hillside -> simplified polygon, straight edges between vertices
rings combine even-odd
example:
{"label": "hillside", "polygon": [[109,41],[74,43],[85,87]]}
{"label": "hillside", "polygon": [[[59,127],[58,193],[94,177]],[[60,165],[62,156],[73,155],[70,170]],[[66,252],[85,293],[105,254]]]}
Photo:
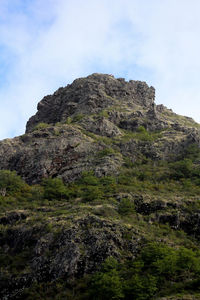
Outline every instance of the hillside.
{"label": "hillside", "polygon": [[200,299],[200,165],[200,125],[190,118],[181,116],[163,106],[155,104],[155,89],[144,82],[115,78],[111,75],[93,74],[85,78],[81,78],[41,100],[38,105],[38,112],[27,121],[26,134],[15,138],[0,141],[0,263],[0,299],[7,299],[158,299]]}

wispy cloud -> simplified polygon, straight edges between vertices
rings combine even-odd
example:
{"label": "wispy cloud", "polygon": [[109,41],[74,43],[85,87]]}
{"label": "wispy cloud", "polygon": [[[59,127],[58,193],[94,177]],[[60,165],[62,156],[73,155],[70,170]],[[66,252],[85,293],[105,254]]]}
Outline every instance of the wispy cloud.
{"label": "wispy cloud", "polygon": [[200,34],[200,20],[198,15],[200,4],[198,0],[187,1],[187,0],[166,1],[152,0],[118,0],[114,1],[100,0],[50,0],[44,1],[34,0],[0,0],[0,132],[0,138],[12,136],[23,133],[26,121],[36,110],[36,104],[43,96],[68,83],[77,77],[85,76],[93,72],[112,73],[117,76],[133,79],[145,80],[157,88],[157,103],[163,103],[181,114],[193,116],[196,120],[200,121],[198,112],[200,95],[199,80],[200,62],[199,58],[200,42],[198,38]]}

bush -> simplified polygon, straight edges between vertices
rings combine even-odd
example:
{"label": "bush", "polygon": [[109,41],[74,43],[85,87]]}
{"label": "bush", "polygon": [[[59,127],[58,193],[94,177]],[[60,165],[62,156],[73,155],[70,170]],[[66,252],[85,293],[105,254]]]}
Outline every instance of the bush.
{"label": "bush", "polygon": [[171,173],[171,177],[174,179],[178,180],[182,178],[187,178],[191,177],[193,169],[193,164],[191,160],[189,159],[183,159],[185,160],[178,161],[170,164]]}
{"label": "bush", "polygon": [[89,201],[98,200],[102,198],[103,194],[102,190],[97,186],[90,185],[92,186],[87,186],[82,192],[80,196],[81,196],[84,201]]}
{"label": "bush", "polygon": [[105,176],[100,179],[100,184],[101,182],[103,192],[108,194],[109,193],[115,193],[117,188],[116,179],[115,177],[109,176]]}
{"label": "bush", "polygon": [[118,264],[116,260],[114,258],[110,257],[111,258],[107,258],[102,267],[102,271],[95,274],[92,278],[90,289],[90,298],[99,300],[106,299],[104,300],[117,299],[124,299],[124,295],[122,290],[123,284],[120,277],[119,273],[117,269],[118,268]]}
{"label": "bush", "polygon": [[147,131],[144,126],[140,126],[137,128],[137,132],[142,133],[147,133]]}
{"label": "bush", "polygon": [[116,152],[111,148],[106,148],[102,150],[97,153],[98,158],[102,158],[109,155],[113,154]]}
{"label": "bush", "polygon": [[188,146],[186,150],[185,150],[183,154],[182,159],[185,158],[189,159],[193,161],[200,159],[200,149],[198,145],[196,144],[192,144]]}
{"label": "bush", "polygon": [[99,179],[95,176],[94,175],[92,171],[88,171],[90,172],[84,172],[82,173],[82,177],[79,181],[80,184],[87,185],[91,185],[96,186],[94,185],[99,185]]}
{"label": "bush", "polygon": [[[134,261],[125,260],[124,262],[119,263],[112,257],[106,259],[100,271],[92,276],[89,287],[92,297],[88,299],[100,299],[98,300],[108,299],[145,300],[152,299],[155,295],[157,291],[164,291],[167,287],[170,294],[169,287],[174,291],[172,292],[177,292],[189,283],[189,286],[193,288],[193,292],[199,288],[200,264],[200,260],[199,253],[183,247],[176,249],[170,247],[164,244],[153,242],[143,247],[142,251]],[[173,287],[171,284],[173,281]]]}
{"label": "bush", "polygon": [[26,189],[28,185],[22,180],[20,176],[19,177],[15,171],[3,170],[1,170],[0,173],[0,193],[2,196],[13,195],[17,193],[22,192]]}
{"label": "bush", "polygon": [[66,125],[67,123],[68,125],[72,123],[72,118],[71,117],[67,117],[66,121]]}
{"label": "bush", "polygon": [[143,127],[145,126],[139,126],[137,129],[137,138],[143,141],[152,141],[153,139],[152,135]]}
{"label": "bush", "polygon": [[135,208],[134,204],[131,200],[127,198],[123,198],[123,200],[122,198],[119,204],[118,209],[119,214],[123,215],[127,215],[131,214],[135,212]]}
{"label": "bush", "polygon": [[42,123],[38,123],[34,128],[34,130],[39,130],[44,129],[50,126],[49,125],[49,124],[41,122]]}
{"label": "bush", "polygon": [[80,114],[75,115],[73,118],[72,122],[78,122],[84,118],[84,115],[80,113]]}
{"label": "bush", "polygon": [[44,187],[44,198],[48,199],[49,200],[57,200],[68,199],[69,195],[69,193],[66,186],[64,184],[61,178],[48,178],[48,179],[44,179],[42,182],[42,186]]}

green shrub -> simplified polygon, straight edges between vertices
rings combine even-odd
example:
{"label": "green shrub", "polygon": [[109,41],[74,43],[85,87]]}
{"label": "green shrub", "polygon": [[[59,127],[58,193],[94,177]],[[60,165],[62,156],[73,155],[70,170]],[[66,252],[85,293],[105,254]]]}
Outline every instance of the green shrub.
{"label": "green shrub", "polygon": [[108,118],[109,116],[108,111],[104,110],[103,110],[98,114],[101,118],[102,117]]}
{"label": "green shrub", "polygon": [[119,204],[118,209],[119,214],[123,215],[127,215],[131,214],[135,212],[135,207],[133,201],[131,201],[131,200],[127,198],[123,198],[123,200],[122,198]]}
{"label": "green shrub", "polygon": [[177,161],[175,162],[170,164],[171,173],[171,177],[177,180],[181,179],[182,178],[186,178],[191,177],[193,169],[193,164],[191,160],[189,159],[183,159],[185,160]]}
{"label": "green shrub", "polygon": [[133,168],[134,167],[134,163],[132,161],[129,157],[124,157],[124,164],[126,168]]}
{"label": "green shrub", "polygon": [[198,145],[196,144],[191,144],[191,146],[190,144],[184,152],[182,156],[182,159],[186,158],[191,160],[194,161],[200,159],[200,149]]}
{"label": "green shrub", "polygon": [[146,141],[152,141],[153,139],[153,135],[152,137],[151,133],[148,132],[143,126],[139,126],[137,129],[137,136],[136,136],[139,140]]}
{"label": "green shrub", "polygon": [[149,243],[142,248],[141,252],[134,261],[126,260],[120,263],[119,263],[112,257],[106,259],[99,272],[93,275],[92,275],[88,289],[90,295],[92,296],[87,299],[97,299],[101,300],[106,299],[146,300],[151,299],[156,295],[156,292],[164,291],[170,293],[170,289],[176,293],[183,290],[184,286],[191,287],[193,292],[199,288],[200,268],[200,253],[182,247],[178,249],[175,249],[161,243]]}
{"label": "green shrub", "polygon": [[99,178],[96,177],[92,171],[86,172],[88,171],[86,171],[82,173],[82,176],[80,180],[79,181],[80,184],[87,185],[99,185]]}
{"label": "green shrub", "polygon": [[82,113],[78,114],[77,114],[73,117],[72,122],[78,122],[84,118],[84,114],[80,114]]}
{"label": "green shrub", "polygon": [[0,193],[2,196],[13,195],[26,190],[28,186],[21,178],[20,175],[19,177],[15,171],[4,170],[0,170]]}
{"label": "green shrub", "polygon": [[67,188],[64,184],[61,178],[49,178],[48,179],[44,179],[42,182],[42,186],[44,187],[44,198],[50,200],[57,200],[68,199],[69,195],[69,192]]}
{"label": "green shrub", "polygon": [[29,198],[27,199],[30,201],[42,201],[44,196],[44,190],[43,186],[39,185],[34,185],[32,186],[31,187],[31,193]]}
{"label": "green shrub", "polygon": [[90,185],[92,186],[88,186],[82,191],[80,196],[81,196],[84,201],[89,201],[98,200],[102,198],[103,194],[102,190],[97,186]]}
{"label": "green shrub", "polygon": [[140,126],[137,128],[137,132],[142,133],[147,133],[147,131],[144,126]]}
{"label": "green shrub", "polygon": [[114,299],[124,299],[124,296],[122,288],[123,288],[123,283],[121,280],[119,273],[117,269],[118,268],[118,264],[116,260],[114,258],[110,257],[111,258],[107,258],[102,267],[102,271],[95,274],[92,278],[90,288],[90,299],[103,300],[103,299],[107,300]]}
{"label": "green shrub", "polygon": [[115,193],[117,188],[116,178],[112,176],[105,176],[101,178],[100,177],[100,182],[102,186],[102,191],[103,189],[104,193]]}
{"label": "green shrub", "polygon": [[34,128],[34,130],[39,130],[44,129],[50,126],[49,125],[49,124],[41,122],[42,123],[38,123]]}
{"label": "green shrub", "polygon": [[111,148],[106,148],[102,150],[97,153],[98,158],[102,158],[109,155],[113,154],[116,152]]}
{"label": "green shrub", "polygon": [[66,125],[67,123],[68,125],[72,123],[72,118],[71,117],[67,117],[66,121]]}

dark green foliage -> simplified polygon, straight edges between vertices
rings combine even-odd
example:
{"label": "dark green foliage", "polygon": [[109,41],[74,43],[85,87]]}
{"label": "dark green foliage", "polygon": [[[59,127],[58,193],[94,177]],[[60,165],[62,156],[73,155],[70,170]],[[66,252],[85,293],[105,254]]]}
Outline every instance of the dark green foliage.
{"label": "dark green foliage", "polygon": [[82,177],[79,181],[78,183],[80,184],[80,188],[79,192],[77,196],[81,197],[84,201],[90,201],[98,199],[102,199],[101,198],[103,194],[102,191],[100,187],[100,182],[98,178],[93,175],[93,172],[83,172]]}
{"label": "dark green foliage", "polygon": [[193,162],[199,159],[200,159],[200,147],[196,144],[191,144],[191,146],[190,144],[184,152],[180,159],[182,159],[186,158],[192,160]]}
{"label": "dark green foliage", "polygon": [[105,176],[101,178],[97,178],[93,173],[94,172],[83,172],[81,179],[78,181],[76,187],[78,191],[77,196],[82,198],[85,201],[89,201],[102,199],[106,197],[109,193],[113,193],[115,191],[116,187],[116,178],[115,178],[111,176]]}
{"label": "dark green foliage", "polygon": [[58,199],[56,200],[68,199],[69,195],[69,193],[66,186],[64,184],[61,178],[49,178],[43,180],[42,184],[44,188],[44,198],[51,200]]}
{"label": "dark green foliage", "polygon": [[97,153],[98,158],[104,158],[102,157],[107,156],[115,153],[115,151],[111,148],[106,148],[102,150]]}
{"label": "dark green foliage", "polygon": [[134,163],[132,161],[129,157],[124,157],[124,163],[125,167],[129,168],[133,168],[134,167]]}
{"label": "dark green foliage", "polygon": [[100,183],[102,187],[103,192],[104,190],[105,195],[112,193],[114,193],[116,191],[117,187],[117,182],[115,177],[109,176],[105,176],[100,179]]}
{"label": "dark green foliage", "polygon": [[82,191],[81,195],[83,200],[86,201],[90,201],[97,200],[102,198],[103,194],[102,189],[97,186],[96,186],[90,185],[92,186],[88,186],[84,189]]}
{"label": "dark green foliage", "polygon": [[71,297],[69,298],[68,290],[67,289],[66,284],[62,281],[55,281],[51,283],[47,282],[43,283],[36,283],[36,282],[30,287],[32,288],[26,289],[24,290],[22,295],[21,295],[20,299],[25,300],[41,300],[46,299],[51,300],[49,299],[55,300],[68,299],[72,299]]}
{"label": "dark green foliage", "polygon": [[[200,186],[200,169],[199,164],[195,163],[198,162],[200,158],[200,149],[198,145],[196,144],[191,144],[191,145],[187,147],[187,148],[179,158],[179,160],[175,162],[169,164],[169,166],[171,173],[171,178],[175,179],[176,180],[180,180],[185,178],[190,179],[195,183]],[[183,182],[188,185],[189,182]]]}
{"label": "dark green foliage", "polygon": [[127,299],[144,300],[151,299],[157,292],[157,294],[166,288],[170,289],[170,282],[173,282],[172,291],[176,286],[177,292],[179,287],[183,290],[184,282],[189,280],[191,284],[185,286],[198,289],[196,283],[200,276],[200,253],[182,247],[179,249],[175,249],[160,243],[148,243],[134,261],[126,261],[122,263],[117,262],[114,258],[108,258],[102,266],[101,270],[92,276],[88,287],[90,296],[89,299],[96,299],[100,300],[107,299]]}
{"label": "dark green foliage", "polygon": [[83,172],[82,175],[81,180],[80,178],[79,183],[87,186],[90,185],[95,186],[99,185],[99,178],[98,178],[95,176],[94,176],[93,172]]}
{"label": "dark green foliage", "polygon": [[4,196],[9,195],[13,195],[17,193],[19,194],[20,193],[26,190],[28,186],[17,174],[15,171],[3,170],[1,170],[0,173],[0,195]]}
{"label": "dark green foliage", "polygon": [[[144,235],[145,239],[155,240],[158,231],[158,240],[164,240],[171,245],[175,245],[174,249],[162,243],[148,243],[142,247],[140,253],[130,261],[130,253],[121,248],[118,253],[119,262],[112,258],[107,259],[100,270],[92,275],[78,279],[71,286],[60,281],[53,283],[37,283],[24,293],[26,299],[43,299],[47,297],[51,299],[84,299],[99,300],[104,299],[147,300],[184,291],[198,291],[200,280],[200,252],[191,250],[189,245],[195,243],[192,238],[184,236],[178,236],[178,230],[174,230],[169,227],[147,223],[155,217],[154,211],[150,216],[136,213],[134,205],[135,196],[147,195],[148,199],[159,199],[172,197],[172,202],[175,194],[182,199],[190,200],[190,205],[184,200],[183,209],[191,214],[199,210],[200,174],[194,150],[188,150],[188,157],[184,159],[170,163],[153,161],[144,157],[139,161],[133,164],[130,159],[126,159],[119,175],[97,178],[93,172],[84,172],[81,178],[75,182],[65,185],[60,178],[51,178],[43,180],[42,185],[28,186],[15,172],[5,171],[0,171],[0,185],[2,189],[6,187],[6,195],[0,197],[2,211],[6,211],[2,205],[7,205],[9,209],[18,208],[30,208],[29,213],[33,211],[35,215],[27,218],[21,222],[32,222],[32,225],[43,224],[44,232],[51,232],[56,226],[54,220],[67,219],[65,215],[80,216],[91,213],[103,219],[114,220],[123,226],[131,226],[138,234],[139,238]],[[10,274],[21,274],[26,271],[25,266],[29,268],[29,261],[31,254],[25,252],[13,257],[2,250],[1,265]],[[132,231],[122,235],[127,244],[133,239]],[[174,239],[167,240],[169,233],[174,235]],[[102,155],[108,155],[112,152],[106,150]],[[166,207],[167,213],[171,213],[171,207]],[[142,131],[135,134],[143,134],[144,130],[140,130]],[[181,244],[189,248],[180,247]],[[121,201],[117,200],[123,195]],[[196,197],[193,201],[192,194]],[[178,238],[180,243],[176,244]],[[186,240],[188,244],[184,245]]]}
{"label": "dark green foliage", "polygon": [[191,280],[195,277],[200,275],[200,252],[195,252],[189,249],[182,247],[177,250],[159,243],[149,243],[142,251],[140,257],[144,264],[144,268],[153,274],[153,275],[158,277],[158,282],[163,284],[167,280],[177,281],[182,280],[187,280],[188,276]]}
{"label": "dark green foliage", "polygon": [[123,284],[121,280],[118,268],[118,264],[116,260],[111,257],[106,260],[102,267],[102,271],[95,274],[92,278],[90,288],[90,298],[99,300],[103,299],[107,300],[114,299],[124,299],[123,288]]}
{"label": "dark green foliage", "polygon": [[178,180],[182,178],[187,178],[191,177],[193,168],[193,164],[191,160],[189,159],[183,159],[185,160],[178,161],[170,164],[170,167],[172,172],[171,177],[177,180]]}
{"label": "dark green foliage", "polygon": [[131,199],[126,198],[122,198],[119,204],[118,209],[119,214],[124,215],[129,215],[135,212],[135,207],[133,201],[129,200]]}

